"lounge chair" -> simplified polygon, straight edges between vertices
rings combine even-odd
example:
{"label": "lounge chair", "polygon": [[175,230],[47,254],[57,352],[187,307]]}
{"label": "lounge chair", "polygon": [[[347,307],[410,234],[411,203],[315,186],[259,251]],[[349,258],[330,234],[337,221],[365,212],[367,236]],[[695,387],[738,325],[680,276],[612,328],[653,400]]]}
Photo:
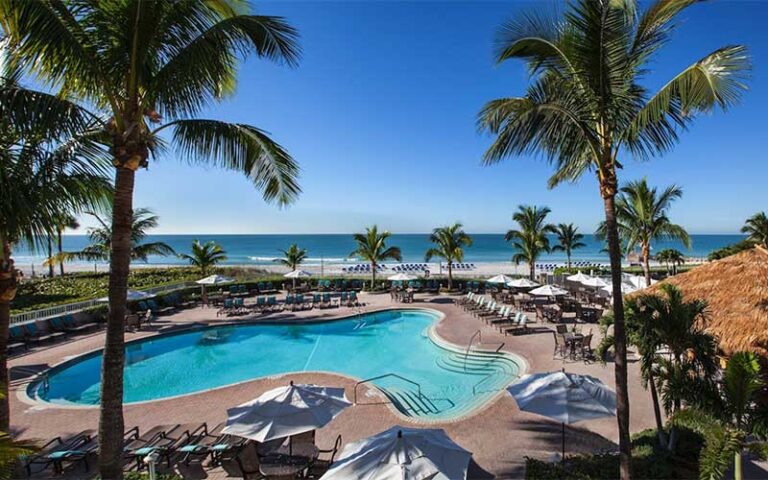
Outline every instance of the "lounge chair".
{"label": "lounge chair", "polygon": [[173,452],[173,447],[183,441],[184,435],[189,436],[189,431],[182,431],[179,424],[171,426],[158,426],[151,429],[142,435],[138,435],[124,446],[123,458],[130,463],[135,461],[136,470],[141,470],[143,466],[143,458],[155,452],[159,453],[160,457],[165,458],[169,468],[170,466],[170,459]]}
{"label": "lounge chair", "polygon": [[490,316],[495,316],[499,313],[497,309],[498,305],[496,301],[492,300],[485,309],[478,311],[474,312],[475,316],[482,319],[482,318]]}
{"label": "lounge chair", "polygon": [[256,306],[255,304],[255,309],[262,311],[266,308],[266,298],[264,297],[257,297]]}
{"label": "lounge chair", "polygon": [[160,315],[169,314],[175,312],[176,308],[172,306],[165,306],[161,308],[154,299],[147,299],[146,303],[149,309],[153,311],[156,315]]}
{"label": "lounge chair", "polygon": [[353,291],[349,293],[349,298],[350,306],[359,306],[360,304],[357,294],[357,292]]}
{"label": "lounge chair", "polygon": [[501,306],[498,311],[494,314],[483,317],[484,322],[490,324],[495,321],[500,320],[507,318],[510,314],[512,307],[510,306]]}
{"label": "lounge chair", "polygon": [[95,322],[91,322],[78,324],[74,319],[73,315],[65,315],[62,319],[63,323],[70,333],[79,333],[98,328],[99,324]]}
{"label": "lounge chair", "polygon": [[83,432],[65,440],[60,437],[56,437],[41,447],[39,451],[32,455],[26,458],[24,467],[28,477],[32,475],[32,469],[35,465],[41,467],[37,473],[42,472],[53,464],[56,474],[63,473],[65,461],[75,461],[84,460],[87,455],[95,451],[96,445],[92,442],[90,432]]}
{"label": "lounge chair", "polygon": [[522,316],[524,315],[521,311],[517,311],[513,317],[511,314],[511,309],[509,314],[506,318],[492,321],[491,324],[498,328],[500,333],[504,331],[505,328],[512,326],[518,325],[520,321]]}
{"label": "lounge chair", "polygon": [[49,328],[51,332],[54,332],[63,337],[71,333],[63,322],[62,317],[56,317],[48,319]]}
{"label": "lounge chair", "polygon": [[34,341],[34,340],[29,337],[24,329],[20,324],[15,326],[11,326],[9,330],[9,335],[7,348],[9,349],[20,348],[24,348],[26,351],[29,347],[29,344]]}
{"label": "lounge chair", "polygon": [[224,304],[222,308],[217,311],[217,317],[222,314],[228,314],[234,310],[234,300],[229,298],[224,300]]}
{"label": "lounge chair", "polygon": [[284,308],[283,307],[279,305],[275,296],[268,296],[267,298],[266,307],[271,311],[280,311]]}
{"label": "lounge chair", "polygon": [[528,319],[526,315],[522,314],[518,324],[513,324],[512,327],[506,328],[504,331],[505,335],[511,334],[515,335],[527,332],[528,330],[527,323]]}

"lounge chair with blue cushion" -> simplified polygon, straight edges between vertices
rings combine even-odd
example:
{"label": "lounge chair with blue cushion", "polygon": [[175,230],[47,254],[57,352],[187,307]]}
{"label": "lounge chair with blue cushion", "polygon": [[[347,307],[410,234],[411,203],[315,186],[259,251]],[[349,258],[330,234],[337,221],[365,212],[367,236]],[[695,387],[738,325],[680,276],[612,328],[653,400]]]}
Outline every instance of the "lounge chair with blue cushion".
{"label": "lounge chair with blue cushion", "polygon": [[175,307],[170,306],[160,307],[154,299],[148,299],[146,302],[149,309],[152,310],[153,314],[158,315],[162,315],[171,313],[175,311]]}
{"label": "lounge chair with blue cushion", "polygon": [[222,308],[217,311],[217,316],[224,314],[228,314],[232,312],[235,308],[234,304],[234,300],[230,298],[224,300],[224,304]]}
{"label": "lounge chair with blue cushion", "polygon": [[157,426],[149,430],[142,435],[136,435],[134,439],[126,443],[124,447],[123,454],[124,459],[128,462],[136,461],[135,465],[137,470],[141,470],[144,464],[143,458],[155,452],[165,458],[170,468],[170,458],[174,445],[183,441],[184,434],[189,435],[189,433],[181,430],[180,424],[170,426]]}
{"label": "lounge chair with blue cushion", "polygon": [[42,472],[52,465],[57,475],[63,473],[64,466],[64,462],[68,460],[80,459],[84,459],[86,455],[95,451],[96,446],[93,444],[90,432],[83,432],[65,440],[60,437],[56,437],[44,445],[35,453],[27,457],[24,461],[24,467],[28,477],[32,475],[34,466],[40,467],[35,473]]}
{"label": "lounge chair with blue cushion", "polygon": [[62,319],[63,323],[68,330],[72,333],[78,333],[98,328],[99,324],[95,322],[82,323],[82,324],[77,323],[72,315],[65,315]]}

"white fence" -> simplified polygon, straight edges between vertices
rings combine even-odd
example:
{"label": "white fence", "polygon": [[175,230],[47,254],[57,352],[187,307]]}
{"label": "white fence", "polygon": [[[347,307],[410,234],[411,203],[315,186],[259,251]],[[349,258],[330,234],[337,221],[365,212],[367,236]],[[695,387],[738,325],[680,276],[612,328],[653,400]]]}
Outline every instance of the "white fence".
{"label": "white fence", "polygon": [[[78,312],[101,305],[106,304],[96,299],[91,299],[85,301],[55,306],[17,314],[11,316],[10,325],[16,325],[30,323],[40,320],[44,320],[64,315]],[[195,282],[184,282],[154,287],[143,291],[147,293],[151,293],[156,294],[169,292],[195,286]]]}

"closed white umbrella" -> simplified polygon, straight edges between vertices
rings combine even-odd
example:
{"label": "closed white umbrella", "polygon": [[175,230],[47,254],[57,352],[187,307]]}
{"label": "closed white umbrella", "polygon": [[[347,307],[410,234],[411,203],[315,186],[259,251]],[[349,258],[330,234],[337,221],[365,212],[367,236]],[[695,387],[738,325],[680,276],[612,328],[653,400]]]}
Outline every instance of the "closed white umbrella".
{"label": "closed white umbrella", "polygon": [[320,428],[328,423],[351,404],[345,396],[343,388],[325,387],[313,385],[295,384],[291,382],[289,386],[279,387],[268,391],[251,401],[227,410],[228,417],[226,426],[221,432],[261,442],[295,435]]}
{"label": "closed white umbrella", "polygon": [[552,297],[565,295],[569,293],[565,290],[556,286],[550,285],[545,285],[534,289],[529,292],[529,294],[537,296],[548,296]]}
{"label": "closed white umbrella", "polygon": [[389,277],[388,278],[389,281],[407,281],[416,280],[418,277],[409,274],[403,273],[398,273]]}
{"label": "closed white umbrella", "polygon": [[503,274],[499,274],[486,280],[487,283],[498,284],[507,284],[515,279]]}
{"label": "closed white umbrella", "polygon": [[[636,275],[631,275],[624,279],[626,281],[638,289],[643,289],[648,286],[646,280],[644,276]],[[652,279],[651,284],[657,283],[658,282]]]}
{"label": "closed white umbrella", "polygon": [[312,276],[313,275],[309,272],[302,270],[294,270],[284,275],[285,278],[290,278],[294,279],[301,278],[308,278]]}
{"label": "closed white umbrella", "polygon": [[388,430],[352,443],[346,446],[340,457],[321,478],[321,480],[449,480],[466,479],[468,467],[472,454],[458,445],[441,429],[420,429],[395,426]]}
{"label": "closed white umbrella", "polygon": [[219,275],[215,274],[196,281],[197,284],[204,285],[217,285],[221,284],[234,282],[234,279]]}
{"label": "closed white umbrella", "polygon": [[[626,295],[634,292],[639,289],[633,285],[629,284],[625,282],[621,282],[621,293]],[[601,288],[602,291],[606,291],[607,293],[612,294],[613,290],[612,288],[612,284],[609,284]]]}
{"label": "closed white umbrella", "polygon": [[542,415],[562,423],[562,448],[563,460],[565,455],[565,425],[585,420],[607,417],[616,415],[616,394],[598,379],[585,375],[571,374],[564,371],[526,375],[508,387],[508,391],[515,399],[521,410]]}
{"label": "closed white umbrella", "polygon": [[511,280],[507,285],[514,288],[531,288],[539,286],[540,284],[527,278],[519,278]]}
{"label": "closed white umbrella", "polygon": [[580,271],[579,270],[577,274],[566,277],[567,280],[570,281],[581,283],[591,278],[593,278],[589,276],[584,274]]}
{"label": "closed white umbrella", "polygon": [[[139,301],[148,299],[156,297],[156,294],[141,291],[133,290],[128,289],[127,294],[127,301]],[[109,301],[108,297],[103,297],[96,300],[99,302],[107,302]]]}
{"label": "closed white umbrella", "polygon": [[598,277],[592,277],[587,280],[583,281],[582,284],[589,287],[601,288],[605,287],[609,284],[608,283]]}

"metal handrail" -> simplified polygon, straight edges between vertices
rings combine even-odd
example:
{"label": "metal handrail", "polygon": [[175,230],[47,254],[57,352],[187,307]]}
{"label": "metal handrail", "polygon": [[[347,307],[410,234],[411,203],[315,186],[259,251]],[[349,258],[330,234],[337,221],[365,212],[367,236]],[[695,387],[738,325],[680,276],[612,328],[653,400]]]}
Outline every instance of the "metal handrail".
{"label": "metal handrail", "polygon": [[464,359],[464,370],[466,373],[467,367],[467,362],[472,343],[477,335],[478,338],[479,336],[479,342],[482,343],[482,333],[480,329],[479,329],[475,332],[474,332],[469,341],[465,352]]}
{"label": "metal handrail", "polygon": [[367,383],[383,378],[390,377],[394,377],[404,381],[413,385],[417,387],[417,392],[419,399],[424,399],[421,390],[421,385],[414,381],[395,373],[388,373],[381,375],[365,379],[356,383],[354,388],[353,395],[353,400],[354,404],[357,404],[357,395],[358,387],[362,384]]}

